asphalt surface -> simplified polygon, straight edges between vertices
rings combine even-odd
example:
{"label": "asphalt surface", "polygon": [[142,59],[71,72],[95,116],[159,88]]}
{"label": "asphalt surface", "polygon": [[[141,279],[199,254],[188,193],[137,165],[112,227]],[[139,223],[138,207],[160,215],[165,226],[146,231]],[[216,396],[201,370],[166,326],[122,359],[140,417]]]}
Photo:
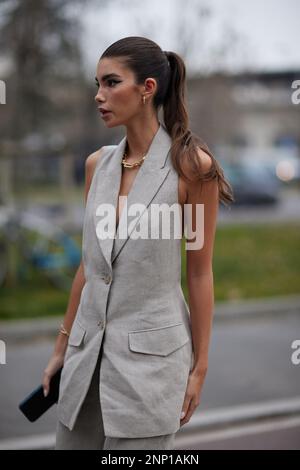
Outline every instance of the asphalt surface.
{"label": "asphalt surface", "polygon": [[[291,344],[296,339],[300,339],[300,313],[294,312],[251,318],[248,314],[247,318],[218,322],[214,322],[209,357],[209,367],[201,398],[201,402],[195,413],[201,413],[201,411],[252,403],[256,403],[272,400],[293,398],[300,395],[300,365],[294,365],[291,360],[292,349]],[[7,364],[0,366],[0,439],[14,438],[55,432],[56,406],[51,409],[35,423],[29,423],[18,410],[18,403],[40,383],[43,370],[53,349],[54,340],[37,339],[33,341],[14,342],[10,339],[7,345]],[[271,432],[267,430],[261,431],[261,438],[274,443],[279,437],[288,443],[297,438],[300,446],[299,426],[290,429]],[[206,440],[201,446],[223,445],[231,439],[231,445],[242,445],[244,440],[251,442],[256,439],[255,434],[248,438],[240,433],[239,438],[232,437],[221,440],[212,435],[213,444]],[[235,443],[234,439],[238,439],[239,444]]]}

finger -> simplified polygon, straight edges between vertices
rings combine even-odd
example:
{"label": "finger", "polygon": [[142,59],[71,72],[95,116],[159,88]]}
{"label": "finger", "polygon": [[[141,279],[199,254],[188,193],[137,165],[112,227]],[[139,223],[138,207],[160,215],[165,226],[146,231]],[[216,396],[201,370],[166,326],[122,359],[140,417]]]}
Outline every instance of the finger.
{"label": "finger", "polygon": [[186,413],[184,418],[182,419],[180,424],[182,425],[188,423],[190,419],[194,412],[197,407],[197,404],[195,400],[193,398],[190,402],[189,407]]}
{"label": "finger", "polygon": [[42,386],[43,384],[43,391],[45,398],[48,395],[49,391],[49,385],[50,381],[48,376],[46,375],[45,374],[43,381]]}
{"label": "finger", "polygon": [[189,421],[195,410],[196,406],[195,406],[191,404],[191,405],[188,410],[184,418],[181,422],[181,424],[185,424]]}
{"label": "finger", "polygon": [[180,419],[183,420],[186,415],[188,411],[190,404],[191,400],[191,396],[190,396],[187,394],[186,394],[182,408],[181,417]]}
{"label": "finger", "polygon": [[192,405],[191,404],[185,413],[184,417],[180,420],[180,424],[182,425],[186,423],[186,421],[187,423],[191,414]]}

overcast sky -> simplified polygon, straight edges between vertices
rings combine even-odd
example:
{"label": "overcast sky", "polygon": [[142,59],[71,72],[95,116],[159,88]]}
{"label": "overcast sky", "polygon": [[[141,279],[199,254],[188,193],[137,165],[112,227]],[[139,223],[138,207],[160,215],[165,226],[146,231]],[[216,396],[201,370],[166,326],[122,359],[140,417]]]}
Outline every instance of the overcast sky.
{"label": "overcast sky", "polygon": [[[225,68],[236,71],[245,69],[264,70],[296,69],[300,71],[300,0],[252,0],[248,2],[239,0],[212,0],[208,1],[196,0],[153,0],[149,2],[132,0],[120,2],[111,0],[105,10],[102,6],[100,2],[92,2],[82,13],[84,28],[82,43],[88,73],[93,73],[99,56],[110,44],[125,36],[145,36],[155,41],[165,50],[174,50],[184,56],[189,73],[214,69]],[[200,18],[197,14],[200,8],[206,5],[210,6],[211,14]]]}

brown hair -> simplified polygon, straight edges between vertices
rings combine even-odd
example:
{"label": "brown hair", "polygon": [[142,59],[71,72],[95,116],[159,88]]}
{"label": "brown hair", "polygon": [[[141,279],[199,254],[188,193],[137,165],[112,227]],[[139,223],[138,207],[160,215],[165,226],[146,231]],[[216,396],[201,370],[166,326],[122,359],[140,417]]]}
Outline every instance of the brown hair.
{"label": "brown hair", "polygon": [[[219,200],[226,204],[234,201],[232,187],[225,177],[222,169],[205,142],[189,129],[189,120],[185,98],[186,92],[186,68],[184,62],[180,56],[174,52],[164,51],[153,41],[147,38],[135,36],[129,36],[121,39],[112,44],[104,51],[99,60],[106,57],[122,58],[124,65],[134,72],[137,84],[143,84],[147,78],[152,77],[157,81],[157,91],[153,99],[153,105],[157,112],[162,105],[164,123],[172,140],[171,155],[173,165],[180,176],[189,181],[206,181],[217,178],[219,190]],[[204,174],[197,152],[197,146],[211,156],[212,164],[210,170]],[[186,162],[196,177],[195,180],[188,177],[183,170]]]}

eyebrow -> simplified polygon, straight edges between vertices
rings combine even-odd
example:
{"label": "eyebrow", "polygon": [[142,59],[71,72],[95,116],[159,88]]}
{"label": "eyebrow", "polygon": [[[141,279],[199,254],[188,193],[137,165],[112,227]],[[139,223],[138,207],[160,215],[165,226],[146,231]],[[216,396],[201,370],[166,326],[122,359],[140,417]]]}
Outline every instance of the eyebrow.
{"label": "eyebrow", "polygon": [[[102,79],[103,81],[112,77],[116,77],[121,78],[118,74],[114,73],[109,73],[111,74],[107,74],[102,77]],[[95,77],[96,82],[99,83],[98,79],[99,78]]]}

